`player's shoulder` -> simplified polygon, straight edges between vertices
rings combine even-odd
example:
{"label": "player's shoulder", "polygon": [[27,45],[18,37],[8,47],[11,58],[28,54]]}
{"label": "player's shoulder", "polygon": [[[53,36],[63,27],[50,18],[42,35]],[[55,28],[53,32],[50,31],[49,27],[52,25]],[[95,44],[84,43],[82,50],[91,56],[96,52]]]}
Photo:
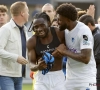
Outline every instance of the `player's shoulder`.
{"label": "player's shoulder", "polygon": [[78,26],[82,31],[85,27],[85,29],[89,29],[89,27],[83,23],[82,22],[78,22]]}
{"label": "player's shoulder", "polygon": [[78,22],[79,25],[78,26],[80,33],[87,32],[87,33],[90,32],[91,34],[91,31],[89,27],[83,23],[82,22]]}
{"label": "player's shoulder", "polygon": [[36,35],[34,35],[28,39],[27,44],[28,46],[32,46],[32,47],[36,45]]}

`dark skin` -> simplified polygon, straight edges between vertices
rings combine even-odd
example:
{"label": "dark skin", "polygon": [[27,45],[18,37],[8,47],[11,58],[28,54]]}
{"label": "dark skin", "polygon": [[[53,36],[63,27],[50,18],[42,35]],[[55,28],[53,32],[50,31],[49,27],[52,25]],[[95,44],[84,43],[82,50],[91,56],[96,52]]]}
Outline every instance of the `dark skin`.
{"label": "dark skin", "polygon": [[[37,56],[37,54],[35,50],[36,44],[36,36],[40,37],[40,39],[41,43],[45,45],[46,44],[47,44],[51,43],[54,37],[52,35],[49,26],[50,28],[50,23],[43,19],[44,18],[40,18],[38,19],[34,19],[33,22],[34,25],[33,28],[35,32],[35,35],[34,35],[29,39],[27,43],[28,53],[29,63],[33,64],[35,64],[30,67],[32,71],[42,70],[46,68],[47,66],[45,62],[40,58],[42,57]],[[63,69],[62,68],[62,56],[59,55],[58,57],[58,54],[56,54],[55,56],[54,54],[55,60],[52,70],[51,68],[51,71],[55,71]],[[59,29],[55,27],[56,33],[58,37],[58,38],[62,44],[63,42],[64,44],[65,39],[64,41],[64,32],[63,31],[59,31]],[[38,64],[37,62],[38,59]]]}
{"label": "dark skin", "polygon": [[[68,49],[64,44],[60,44],[62,45],[59,45],[55,51],[55,52],[52,53],[55,55],[58,53],[64,55],[62,56],[67,56],[79,62],[81,62],[87,64],[89,63],[91,54],[91,49],[82,49],[80,53],[74,53],[69,50]],[[67,28],[70,32],[74,27],[75,29],[76,24],[77,26],[77,21],[72,21],[69,19],[58,14],[57,16],[58,18],[59,29],[61,26],[61,29],[63,25],[64,26],[63,30],[65,30]]]}

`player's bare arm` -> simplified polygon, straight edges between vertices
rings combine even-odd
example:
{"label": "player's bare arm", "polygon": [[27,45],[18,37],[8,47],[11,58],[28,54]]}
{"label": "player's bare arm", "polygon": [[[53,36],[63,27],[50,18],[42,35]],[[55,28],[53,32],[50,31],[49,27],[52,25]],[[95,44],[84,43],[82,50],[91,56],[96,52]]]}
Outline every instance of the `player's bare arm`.
{"label": "player's bare arm", "polygon": [[40,58],[39,59],[36,57],[36,53],[34,48],[36,44],[36,41],[34,40],[36,40],[34,36],[33,37],[29,39],[27,43],[28,53],[28,58],[30,66],[30,69],[33,71],[41,70],[47,67],[47,66],[44,61]]}

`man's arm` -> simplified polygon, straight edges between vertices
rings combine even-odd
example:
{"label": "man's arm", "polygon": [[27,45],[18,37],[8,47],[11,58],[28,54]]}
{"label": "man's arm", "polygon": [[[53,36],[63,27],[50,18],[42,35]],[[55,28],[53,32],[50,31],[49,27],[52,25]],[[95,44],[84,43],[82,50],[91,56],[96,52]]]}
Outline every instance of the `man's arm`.
{"label": "man's arm", "polygon": [[[17,54],[16,53],[17,47],[15,46],[16,42],[15,44],[16,40],[15,42],[10,40],[11,35],[11,31],[5,27],[1,27],[3,28],[0,28],[0,59],[1,57],[3,61],[3,59],[6,60],[11,60],[15,62],[17,61],[18,63],[23,64],[27,64],[28,63],[26,59],[24,57],[20,56]],[[13,40],[13,37],[12,38]],[[15,47],[16,47],[16,48],[15,49]]]}
{"label": "man's arm", "polygon": [[[9,37],[11,33],[10,32],[7,28],[1,27],[0,30],[0,57],[3,59],[8,60],[17,61],[18,55],[14,53],[8,52],[5,50],[7,46],[7,42],[9,41]],[[12,47],[11,45],[10,47]]]}
{"label": "man's arm", "polygon": [[67,56],[77,61],[87,64],[89,63],[91,54],[91,49],[82,49],[80,53],[74,53],[67,49],[65,45],[64,44],[60,44],[57,48],[55,52],[53,53],[54,55],[57,54],[59,55],[60,54],[64,56]]}
{"label": "man's arm", "polygon": [[47,66],[45,62],[46,61],[41,60],[43,59],[41,57],[38,61],[38,57],[36,57],[36,53],[34,48],[35,48],[36,39],[33,37],[29,39],[27,43],[28,53],[28,57],[30,68],[33,72],[34,71],[45,69]]}

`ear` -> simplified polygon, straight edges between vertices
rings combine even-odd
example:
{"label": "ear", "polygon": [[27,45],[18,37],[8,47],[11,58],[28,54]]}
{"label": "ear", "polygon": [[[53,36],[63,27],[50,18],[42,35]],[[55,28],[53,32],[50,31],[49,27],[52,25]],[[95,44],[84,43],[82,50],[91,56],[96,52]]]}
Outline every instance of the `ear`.
{"label": "ear", "polygon": [[91,23],[90,22],[86,25],[89,27],[91,27]]}
{"label": "ear", "polygon": [[90,29],[91,30],[92,30],[92,26],[91,23],[88,23],[87,25]]}
{"label": "ear", "polygon": [[24,16],[24,12],[21,12],[21,16],[23,17]]}
{"label": "ear", "polygon": [[67,18],[66,17],[66,21],[70,22],[71,20]]}

